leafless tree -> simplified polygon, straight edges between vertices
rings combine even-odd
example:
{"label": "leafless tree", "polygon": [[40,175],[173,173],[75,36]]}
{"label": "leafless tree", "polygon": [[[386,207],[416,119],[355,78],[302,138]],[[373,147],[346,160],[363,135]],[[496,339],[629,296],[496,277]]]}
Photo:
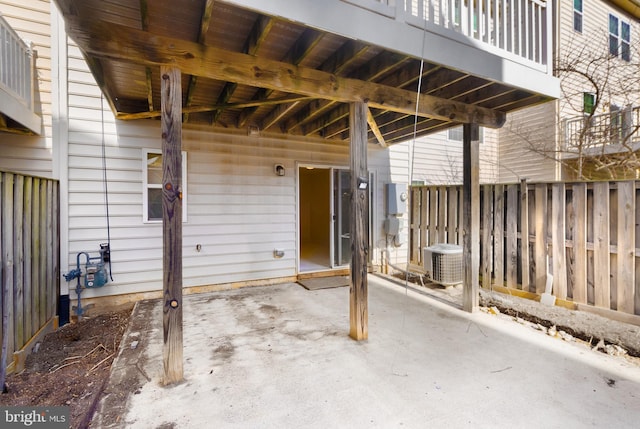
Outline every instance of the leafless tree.
{"label": "leafless tree", "polygon": [[[619,46],[619,55],[615,56],[609,53],[609,36],[607,32],[599,37],[587,38],[583,36],[577,37],[564,44],[554,64],[554,72],[561,82],[561,95],[554,124],[541,129],[540,124],[533,126],[525,120],[510,121],[506,131],[524,144],[530,150],[545,158],[560,163],[567,176],[579,179],[616,179],[634,177],[640,168],[640,157],[638,153],[640,146],[640,108],[638,104],[640,97],[640,50],[638,44]],[[585,110],[584,93],[593,95],[593,107]],[[623,60],[620,55],[623,49],[629,53],[629,61]]]}

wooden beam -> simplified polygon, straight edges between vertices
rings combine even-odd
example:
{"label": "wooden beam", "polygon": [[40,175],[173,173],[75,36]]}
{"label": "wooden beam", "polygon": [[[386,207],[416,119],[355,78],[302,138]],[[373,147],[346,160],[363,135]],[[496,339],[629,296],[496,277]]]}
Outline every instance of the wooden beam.
{"label": "wooden beam", "polygon": [[170,384],[183,380],[182,285],[182,158],[181,152],[182,112],[181,72],[178,67],[161,66],[160,71],[161,76],[162,136],[163,185],[162,198],[163,220],[163,320],[164,344],[163,348],[164,384]]}
{"label": "wooden beam", "polygon": [[352,258],[351,263],[350,306],[350,337],[358,341],[368,339],[368,282],[367,278],[368,246],[368,205],[369,186],[367,162],[367,104],[362,102],[351,103],[351,130],[350,153],[351,177],[351,216],[350,225]]}
{"label": "wooden beam", "polygon": [[342,102],[366,102],[372,107],[420,116],[465,123],[473,123],[492,128],[498,128],[503,125],[506,117],[502,112],[426,95],[420,97],[417,104],[414,92],[360,80],[340,77],[315,69],[303,67],[206,46],[196,43],[157,35],[117,24],[94,20],[84,20],[66,15],[68,33],[86,54],[146,65],[159,65],[172,64],[187,73],[212,79],[222,80],[275,90],[295,93]]}
{"label": "wooden beam", "polygon": [[479,250],[479,214],[480,210],[479,197],[479,132],[477,124],[463,124],[463,224],[464,234],[463,238],[464,264],[463,303],[463,310],[474,313],[479,307]]}
{"label": "wooden beam", "polygon": [[[309,55],[313,48],[319,43],[323,36],[322,32],[312,29],[307,29],[302,34],[295,42],[284,57],[282,61],[288,63],[296,65]],[[250,119],[257,109],[254,107],[245,110],[239,115],[237,127],[243,127]],[[264,100],[271,96],[274,90],[273,88],[262,88],[257,91],[252,100]]]}
{"label": "wooden beam", "polygon": [[[239,109],[251,107],[284,104],[310,100],[311,98],[307,96],[289,96],[285,97],[252,101],[244,103],[232,103],[220,105],[216,104],[212,105],[201,105],[186,107],[182,109],[183,113],[191,113],[206,112],[221,109]],[[126,120],[145,119],[159,117],[162,115],[160,111],[141,111],[143,112],[131,113],[118,113],[116,116],[117,119]]]}
{"label": "wooden beam", "polygon": [[367,110],[367,122],[369,126],[369,127],[375,136],[379,144],[383,147],[387,147],[386,141],[385,140],[378,126],[370,109],[368,107]]}
{"label": "wooden beam", "polygon": [[[244,54],[255,55],[259,47],[263,43],[274,24],[274,20],[269,17],[264,16],[260,16],[256,21],[249,35],[245,41],[242,51]],[[228,103],[236,89],[237,89],[238,83],[234,82],[226,82],[218,97],[216,104],[223,104]],[[220,109],[215,111],[212,118],[212,123],[216,122],[224,110]]]}

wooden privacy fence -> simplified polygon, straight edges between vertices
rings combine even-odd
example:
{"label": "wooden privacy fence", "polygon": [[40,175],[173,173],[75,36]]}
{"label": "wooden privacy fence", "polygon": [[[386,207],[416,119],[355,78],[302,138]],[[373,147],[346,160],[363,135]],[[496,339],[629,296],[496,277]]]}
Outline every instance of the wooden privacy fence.
{"label": "wooden privacy fence", "polygon": [[[560,299],[640,316],[640,226],[640,182],[632,181],[576,183],[528,183],[524,181],[518,184],[481,185],[480,202],[481,249],[480,272],[483,287],[489,288],[495,285],[539,294],[544,293],[548,271],[553,275],[553,294]],[[422,248],[437,243],[452,243],[462,245],[462,186],[418,186],[411,189],[410,214],[410,259],[412,264],[422,265]]]}
{"label": "wooden privacy fence", "polygon": [[3,333],[7,332],[7,349],[2,351],[8,366],[12,367],[12,357],[15,351],[19,355],[21,350],[29,346],[30,340],[40,333],[54,326],[59,287],[59,183],[55,180],[47,179],[0,171],[0,277],[2,286],[0,293],[0,313],[2,317],[2,329],[0,339],[4,340]]}

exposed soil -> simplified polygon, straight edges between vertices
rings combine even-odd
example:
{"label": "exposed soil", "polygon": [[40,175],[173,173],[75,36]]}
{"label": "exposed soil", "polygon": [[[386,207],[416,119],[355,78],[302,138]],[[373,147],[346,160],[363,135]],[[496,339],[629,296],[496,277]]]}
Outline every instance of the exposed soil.
{"label": "exposed soil", "polygon": [[[638,326],[613,320],[587,312],[567,309],[559,306],[547,306],[538,302],[514,296],[492,292],[480,289],[480,301],[481,309],[489,310],[493,313],[508,316],[518,323],[528,324],[535,329],[541,330],[552,336],[558,336],[569,341],[576,339],[586,342],[592,349],[615,355],[627,355],[634,358],[635,362],[640,363],[640,330]],[[455,302],[461,298],[448,297],[446,289],[429,281],[421,275],[412,273],[407,274],[398,272],[392,277],[404,282],[406,280],[418,289],[434,293],[441,297],[447,297],[449,302]]]}
{"label": "exposed soil", "polygon": [[27,358],[25,370],[18,374],[8,375],[6,383],[8,392],[0,395],[0,405],[9,406],[68,406],[70,410],[72,428],[84,428],[88,427],[109,375],[112,362],[117,355],[120,342],[128,324],[132,309],[126,309],[102,314],[91,317],[84,317],[79,323],[70,323],[47,335],[42,342]]}

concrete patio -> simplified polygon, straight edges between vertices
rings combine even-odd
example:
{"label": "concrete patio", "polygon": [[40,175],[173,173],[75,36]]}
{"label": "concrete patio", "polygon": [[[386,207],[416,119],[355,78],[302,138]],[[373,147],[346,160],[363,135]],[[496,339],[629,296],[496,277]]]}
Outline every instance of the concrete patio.
{"label": "concrete patio", "polygon": [[184,383],[169,387],[162,387],[162,309],[160,301],[142,301],[136,307],[109,382],[92,427],[197,428],[392,428],[487,427],[529,428],[637,427],[640,416],[640,367],[622,357],[604,355],[578,343],[562,341],[502,317],[481,312],[468,314],[443,302],[403,288],[378,277],[369,276],[369,341],[357,343],[349,338],[348,287],[310,291],[295,283],[186,296],[184,302]]}

